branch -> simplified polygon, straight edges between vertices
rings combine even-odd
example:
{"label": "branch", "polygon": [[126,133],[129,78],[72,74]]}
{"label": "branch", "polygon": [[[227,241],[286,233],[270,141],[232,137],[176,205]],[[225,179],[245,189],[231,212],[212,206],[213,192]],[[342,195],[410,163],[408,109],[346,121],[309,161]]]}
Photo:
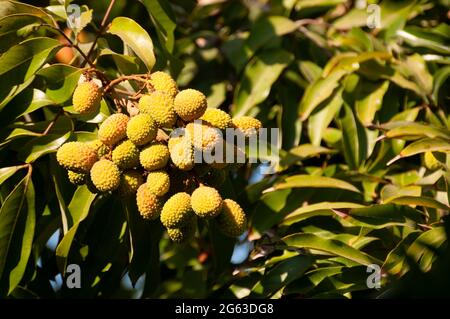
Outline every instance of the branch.
{"label": "branch", "polygon": [[104,92],[106,93],[109,91],[115,86],[125,81],[132,80],[146,83],[148,80],[148,76],[146,75],[129,75],[125,76],[122,76],[112,81],[104,88]]}
{"label": "branch", "polygon": [[53,26],[49,24],[43,24],[40,26],[48,27],[58,32],[59,33],[67,40],[71,47],[74,47],[80,54],[89,65],[94,68],[96,66],[92,64],[92,63],[87,57],[84,52],[80,49],[80,47],[76,44],[65,34],[63,30],[62,30],[58,27]]}
{"label": "branch", "polygon": [[53,120],[52,120],[44,131],[45,132],[41,133],[41,136],[43,136],[47,135],[58,119],[64,112],[62,108],[61,108],[56,115]]}
{"label": "branch", "polygon": [[[106,23],[114,5],[115,1],[116,0],[111,0],[106,12],[103,18],[98,32],[87,54],[87,58],[89,59],[91,54],[92,54],[99,38],[103,33],[105,29],[106,25]],[[84,67],[86,64],[86,62],[89,63],[89,60],[85,60],[81,65],[81,67]]]}

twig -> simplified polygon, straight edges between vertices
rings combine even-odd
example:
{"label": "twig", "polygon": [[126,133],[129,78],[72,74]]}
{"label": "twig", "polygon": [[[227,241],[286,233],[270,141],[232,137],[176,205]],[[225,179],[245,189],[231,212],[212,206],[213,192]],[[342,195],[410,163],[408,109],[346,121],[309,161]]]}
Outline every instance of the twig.
{"label": "twig", "polygon": [[[89,59],[91,54],[92,54],[99,38],[103,33],[105,29],[107,21],[114,5],[115,1],[116,0],[111,0],[106,12],[102,20],[100,27],[92,44],[87,54],[87,58]],[[86,60],[81,64],[81,67],[83,67],[90,61]]]}
{"label": "twig", "polygon": [[41,136],[43,136],[47,135],[54,125],[59,117],[64,113],[63,109],[61,108],[56,115],[53,120],[52,120],[44,131],[45,132],[41,133]]}
{"label": "twig", "polygon": [[[106,93],[112,89],[115,86],[121,83],[122,82],[130,80],[133,80],[141,82],[147,82],[147,79],[142,75],[129,75],[125,76],[122,76],[112,81],[104,88],[104,92]],[[147,75],[144,76],[147,77]]]}
{"label": "twig", "polygon": [[71,47],[74,47],[80,54],[89,65],[93,68],[95,68],[95,67],[80,48],[80,47],[73,42],[64,32],[63,30],[62,30],[58,27],[53,26],[49,24],[43,24],[40,26],[48,27],[58,32],[59,33],[67,40]]}

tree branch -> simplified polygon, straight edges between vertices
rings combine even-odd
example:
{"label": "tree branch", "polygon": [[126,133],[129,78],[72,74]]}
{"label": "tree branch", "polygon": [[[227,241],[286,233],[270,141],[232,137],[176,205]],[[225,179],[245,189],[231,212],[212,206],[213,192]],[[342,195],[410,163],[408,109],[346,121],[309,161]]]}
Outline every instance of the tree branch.
{"label": "tree branch", "polygon": [[[111,0],[106,12],[102,20],[100,27],[94,40],[87,54],[87,58],[90,58],[90,56],[94,50],[99,38],[103,33],[105,29],[107,21],[114,5],[115,1],[116,0]],[[86,64],[86,62],[89,63],[88,60],[85,60],[81,65],[81,67],[84,67]]]}

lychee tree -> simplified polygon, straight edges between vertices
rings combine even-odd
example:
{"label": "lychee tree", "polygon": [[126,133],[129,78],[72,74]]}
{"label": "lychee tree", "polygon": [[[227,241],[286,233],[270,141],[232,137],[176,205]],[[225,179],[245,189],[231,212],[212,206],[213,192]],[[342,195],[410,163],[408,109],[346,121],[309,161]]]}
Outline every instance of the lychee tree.
{"label": "lychee tree", "polygon": [[[23,2],[6,0],[0,2],[0,296],[13,298],[216,297],[322,297],[339,298],[443,294],[448,278],[441,277],[450,256],[447,245],[449,200],[448,153],[450,149],[448,78],[448,1],[208,1],[162,0],[82,1],[58,0]],[[223,140],[223,132],[232,127],[248,141],[263,128],[278,128],[279,163],[267,176],[261,163],[195,162],[195,152],[214,150]],[[72,289],[66,283],[71,263],[79,266],[82,286]],[[222,147],[248,159],[254,150],[227,143]],[[368,283],[369,272],[380,270],[379,282]]]}

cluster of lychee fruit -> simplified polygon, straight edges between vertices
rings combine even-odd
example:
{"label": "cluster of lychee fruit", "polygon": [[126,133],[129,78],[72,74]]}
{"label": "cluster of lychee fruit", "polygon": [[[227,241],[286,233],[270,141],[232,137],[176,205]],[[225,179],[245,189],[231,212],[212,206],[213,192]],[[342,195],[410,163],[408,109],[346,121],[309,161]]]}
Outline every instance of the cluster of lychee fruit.
{"label": "cluster of lychee fruit", "polygon": [[[228,128],[233,128],[241,132],[246,138],[261,128],[261,123],[253,117],[244,117],[232,119],[229,114],[219,109],[207,108],[207,100],[204,94],[194,89],[178,90],[176,83],[169,74],[158,71],[148,76],[147,92],[141,96],[136,106],[139,112],[132,116],[122,113],[116,113],[108,117],[98,128],[98,139],[87,142],[70,141],[64,144],[57,150],[57,161],[67,170],[70,182],[77,185],[86,185],[92,193],[113,193],[123,197],[135,196],[138,210],[143,218],[149,220],[159,219],[165,228],[170,239],[175,242],[182,242],[194,238],[196,232],[198,218],[213,220],[224,234],[232,237],[239,236],[247,229],[246,215],[238,203],[231,199],[223,199],[218,189],[225,180],[227,171],[236,167],[223,161],[207,163],[197,163],[194,159],[194,151],[205,151],[216,147],[219,142],[225,144],[221,133]],[[98,111],[103,92],[102,88],[91,79],[79,84],[73,93],[73,109],[80,114],[91,114]],[[184,134],[171,134],[177,129],[182,129]],[[236,152],[245,152],[232,145]]]}

